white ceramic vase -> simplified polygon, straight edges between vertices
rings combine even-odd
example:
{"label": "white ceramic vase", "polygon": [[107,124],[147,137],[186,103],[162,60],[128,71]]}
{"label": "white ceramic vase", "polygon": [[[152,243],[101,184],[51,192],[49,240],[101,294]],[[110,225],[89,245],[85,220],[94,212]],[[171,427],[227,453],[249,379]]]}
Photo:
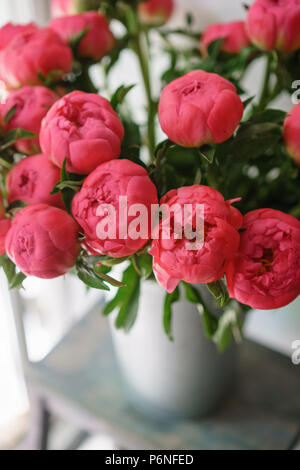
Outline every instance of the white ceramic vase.
{"label": "white ceramic vase", "polygon": [[200,417],[209,413],[219,405],[234,385],[236,372],[236,350],[233,345],[223,354],[218,353],[215,345],[204,336],[202,322],[196,307],[183,298],[173,306],[173,324],[174,342],[170,342],[163,330],[163,305],[165,292],[157,283],[150,281],[145,281],[142,286],[138,319],[132,330],[127,334],[122,331],[117,331],[114,326],[114,316],[110,318],[112,336],[115,350],[120,367],[127,397],[131,404],[141,412],[155,418],[165,420],[175,418],[181,418]]}

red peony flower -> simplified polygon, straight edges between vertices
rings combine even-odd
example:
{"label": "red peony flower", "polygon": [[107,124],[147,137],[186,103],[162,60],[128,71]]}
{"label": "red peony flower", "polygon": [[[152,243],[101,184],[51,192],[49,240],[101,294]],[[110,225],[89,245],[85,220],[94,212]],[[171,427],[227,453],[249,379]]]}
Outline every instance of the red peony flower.
{"label": "red peony flower", "polygon": [[221,46],[222,51],[234,54],[239,54],[243,48],[250,45],[250,41],[246,31],[245,25],[245,21],[233,21],[235,22],[223,23],[217,23],[209,25],[204,31],[201,38],[201,48],[204,55],[207,55],[207,50],[209,45],[213,42],[218,39],[224,39],[224,40]]}
{"label": "red peony flower", "polygon": [[83,38],[80,42],[77,53],[79,57],[91,59],[95,61],[98,61],[111,50],[115,42],[114,38],[109,28],[108,22],[104,15],[100,14],[96,11],[92,11],[76,15],[63,17],[54,19],[50,24],[50,26],[63,40],[68,45],[74,37],[86,29],[86,32]]}
{"label": "red peony flower", "polygon": [[120,157],[121,144],[124,134],[124,128],[119,118],[107,100],[96,94],[75,91],[66,95],[53,105],[43,122],[40,135],[40,142],[42,150],[57,166],[61,167],[66,157],[67,161],[67,170],[74,173],[87,174],[94,170],[100,163]]}
{"label": "red peony flower", "polygon": [[6,238],[6,251],[8,255],[24,274],[46,279],[51,279],[63,275],[73,267],[75,263],[80,250],[80,245],[77,239],[79,227],[69,214],[61,209],[43,204],[32,204],[20,210],[15,217]]}
{"label": "red peony flower", "polygon": [[252,6],[248,9],[247,26],[249,36],[253,43],[264,50],[270,50],[277,49],[283,51],[294,51],[300,48],[300,31],[299,27],[300,21],[300,0],[256,0]]}
{"label": "red peony flower", "polygon": [[29,154],[40,152],[39,139],[38,135],[41,127],[41,123],[51,106],[58,100],[58,96],[48,88],[41,86],[32,87],[26,86],[18,90],[11,93],[7,99],[4,105],[1,105],[1,114],[3,118],[15,106],[15,111],[12,117],[4,127],[4,131],[9,131],[14,129],[21,128],[31,132],[37,134],[37,138],[16,141],[15,146],[20,153]]}
{"label": "red peony flower", "polygon": [[[72,210],[73,216],[82,227],[85,237],[84,244],[89,251],[111,256],[117,258],[128,256],[137,252],[148,242],[151,236],[151,205],[158,202],[156,189],[144,168],[126,159],[109,161],[101,165],[88,176],[83,185],[81,191],[73,198]],[[142,217],[142,221],[136,226],[133,222],[139,214],[131,214],[131,210],[135,204],[143,205],[147,212]],[[106,223],[108,215],[106,211],[107,204],[115,211],[111,215],[111,223]],[[141,234],[137,239],[135,230]],[[104,212],[98,214],[102,207]],[[124,206],[122,206],[121,196],[124,202]]]}
{"label": "red peony flower", "polygon": [[37,26],[33,23],[31,23],[23,25],[16,25],[12,23],[8,23],[6,24],[0,28],[0,51],[5,48],[7,47],[7,46],[15,36],[19,34],[27,31],[36,30]]}
{"label": "red peony flower", "polygon": [[[165,204],[164,212],[170,211],[170,217],[166,214],[154,229],[151,253],[153,257],[153,266],[157,280],[168,292],[172,292],[181,280],[191,283],[209,283],[221,279],[225,272],[228,263],[236,254],[239,243],[239,234],[237,230],[242,225],[242,216],[238,210],[232,207],[229,202],[225,202],[223,196],[216,190],[201,184],[189,187],[183,187],[169,192],[160,200],[160,205]],[[202,216],[203,232],[203,243],[199,246],[190,246],[192,242],[183,229],[190,224],[193,231],[197,232],[197,213],[201,208],[196,206],[203,206],[204,212]],[[192,205],[190,219],[186,220],[183,215],[185,208]]]}
{"label": "red peony flower", "polygon": [[198,147],[208,143],[220,143],[226,140],[232,135],[239,124],[243,114],[243,105],[236,92],[235,86],[219,75],[200,70],[196,70],[189,73],[180,78],[175,80],[165,87],[160,98],[159,109],[159,117],[161,126],[163,130],[172,141],[184,147]]}
{"label": "red peony flower", "polygon": [[230,296],[245,304],[257,309],[273,309],[285,306],[295,299],[300,293],[300,221],[289,215],[272,209],[259,209],[249,213],[244,217],[243,230],[239,251],[227,268],[226,275]]}
{"label": "red peony flower", "polygon": [[73,58],[71,49],[63,43],[61,39],[52,29],[48,28],[41,29],[37,28],[17,34],[0,53],[0,79],[4,82],[8,89],[13,90],[25,85],[38,85],[42,84],[41,76],[47,78],[51,73],[55,72],[55,79],[59,80],[63,75],[71,70],[72,62]]}
{"label": "red peony flower", "polygon": [[34,204],[41,203],[59,207],[64,209],[64,205],[60,194],[52,195],[50,194],[54,187],[60,180],[60,171],[45,155],[41,154],[25,158],[18,163],[9,173],[6,180],[7,192],[7,200],[9,204],[17,200],[21,200],[29,204]]}
{"label": "red peony flower", "polygon": [[174,4],[173,0],[146,0],[148,1],[141,2],[138,6],[138,13],[140,21],[145,24],[149,26],[158,26],[162,25],[167,22],[170,18],[173,12]]}
{"label": "red peony flower", "polygon": [[0,256],[4,255],[6,252],[5,246],[7,234],[11,226],[11,220],[10,218],[0,219]]}

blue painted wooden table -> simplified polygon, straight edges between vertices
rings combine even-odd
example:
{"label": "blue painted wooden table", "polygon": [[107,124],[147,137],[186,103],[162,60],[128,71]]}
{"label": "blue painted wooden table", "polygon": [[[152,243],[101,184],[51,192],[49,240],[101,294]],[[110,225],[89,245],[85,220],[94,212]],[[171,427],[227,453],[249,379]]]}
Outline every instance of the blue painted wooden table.
{"label": "blue painted wooden table", "polygon": [[44,397],[50,409],[60,414],[81,428],[90,432],[104,432],[113,437],[121,448],[134,449],[288,449],[295,445],[300,429],[300,366],[293,365],[289,359],[252,343],[246,342],[241,346],[239,379],[234,393],[223,406],[212,415],[200,421],[191,421],[163,424],[152,421],[142,416],[129,406],[124,398],[119,372],[114,357],[106,320],[101,317],[100,307],[79,323],[43,362],[27,367],[26,374],[28,383]]}

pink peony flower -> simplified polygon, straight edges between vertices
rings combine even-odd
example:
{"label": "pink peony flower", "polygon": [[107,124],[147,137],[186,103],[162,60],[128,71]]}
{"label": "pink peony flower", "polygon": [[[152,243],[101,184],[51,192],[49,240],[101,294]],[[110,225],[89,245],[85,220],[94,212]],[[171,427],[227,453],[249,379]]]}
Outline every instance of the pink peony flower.
{"label": "pink peony flower", "polygon": [[151,26],[158,26],[162,25],[168,21],[171,16],[173,12],[174,6],[174,0],[148,0],[147,1],[141,2],[138,6],[138,13],[140,21],[144,24]]}
{"label": "pink peony flower", "polygon": [[285,306],[295,299],[300,293],[300,221],[289,215],[272,209],[259,209],[248,213],[244,218],[243,226],[245,230],[241,235],[240,247],[235,259],[231,262],[227,268],[226,274],[229,292],[231,297],[236,299],[242,303],[258,309],[273,309]]}
{"label": "pink peony flower", "polygon": [[10,227],[11,221],[11,219],[5,218],[5,210],[3,202],[3,200],[1,192],[0,193],[0,256],[4,255],[5,253],[5,244],[6,236]]}
{"label": "pink peony flower", "polygon": [[78,55],[79,57],[91,59],[95,61],[98,61],[111,50],[114,44],[114,38],[109,28],[108,22],[104,15],[100,14],[96,11],[92,11],[76,15],[59,18],[55,19],[51,22],[50,26],[63,40],[67,44],[71,42],[73,38],[81,32],[87,30],[86,34],[80,42],[78,49]]}
{"label": "pink peony flower", "polygon": [[[88,176],[83,185],[81,191],[73,198],[72,210],[73,216],[82,227],[85,237],[84,244],[88,250],[117,258],[128,256],[143,248],[150,238],[151,234],[151,204],[157,204],[157,191],[144,168],[126,159],[109,161],[101,165]],[[141,231],[139,238],[132,234],[135,227],[130,225],[137,215],[130,214],[130,208],[135,204],[143,204],[147,211],[142,223],[143,227],[137,228],[137,232]],[[108,203],[116,210],[116,218],[112,217],[111,224],[105,227],[105,219],[108,215],[104,210],[102,214],[98,213],[100,207]],[[126,207],[122,211],[122,203],[119,197],[127,197]],[[104,234],[115,225],[115,233]],[[101,230],[101,221],[104,225]]]}
{"label": "pink peony flower", "polygon": [[0,256],[4,255],[6,252],[5,248],[6,238],[8,232],[11,226],[11,220],[10,218],[0,219]]}
{"label": "pink peony flower", "polygon": [[55,72],[55,79],[60,79],[63,75],[71,70],[72,62],[72,52],[70,48],[64,44],[60,37],[51,28],[38,29],[38,28],[17,34],[9,43],[6,48],[0,51],[0,78],[6,85],[8,89],[16,89],[25,85],[37,85],[42,84],[41,76],[46,77]]}
{"label": "pink peony flower", "polygon": [[297,104],[292,110],[286,118],[284,122],[283,133],[286,148],[288,152],[294,159],[300,167],[300,104]]}
{"label": "pink peony flower", "polygon": [[45,155],[41,154],[25,158],[18,163],[9,173],[6,180],[7,194],[7,200],[9,204],[17,200],[21,200],[29,204],[34,204],[41,203],[62,208],[64,210],[64,205],[60,194],[52,195],[50,194],[54,187],[60,180],[60,171]]}
{"label": "pink peony flower", "polygon": [[37,134],[37,138],[26,140],[20,140],[15,143],[15,147],[20,153],[29,154],[33,154],[40,151],[39,140],[38,133],[39,135],[42,120],[45,116],[50,108],[58,98],[56,94],[48,88],[40,86],[32,87],[26,86],[18,90],[11,93],[7,99],[4,105],[1,106],[1,114],[3,118],[14,107],[16,108],[12,117],[4,127],[4,130],[7,131],[18,128],[21,128]]}
{"label": "pink peony flower", "polygon": [[6,47],[14,37],[20,33],[37,29],[37,26],[33,23],[31,23],[23,25],[16,25],[12,23],[8,23],[6,24],[0,28],[0,51]]}
{"label": "pink peony flower", "polygon": [[[168,218],[165,214],[153,232],[153,243],[150,253],[153,257],[153,267],[158,282],[171,294],[181,280],[191,283],[209,283],[221,279],[225,272],[228,263],[236,254],[239,244],[239,234],[237,230],[242,224],[242,216],[239,211],[230,205],[230,201],[225,202],[223,197],[217,190],[201,185],[190,186],[169,191],[162,199],[160,204],[166,204],[170,211],[171,225]],[[191,240],[187,239],[183,229],[189,221],[193,231],[197,230],[196,215],[198,210],[197,205],[204,205],[203,219],[204,225],[204,238],[202,246],[195,245],[194,249],[190,249]],[[183,219],[183,213],[188,204],[192,205],[190,220]],[[170,224],[170,237],[167,229]]]}
{"label": "pink peony flower", "polygon": [[300,31],[299,27],[300,21],[300,0],[256,0],[252,6],[248,9],[247,24],[248,34],[253,43],[264,50],[271,50],[275,49],[283,51],[294,51],[300,48]]}
{"label": "pink peony flower", "polygon": [[78,13],[76,9],[76,0],[51,0],[51,14],[52,18],[56,18],[74,14]]}
{"label": "pink peony flower", "polygon": [[246,31],[245,25],[245,21],[233,21],[235,22],[223,23],[217,23],[209,25],[205,30],[202,35],[201,40],[201,48],[204,55],[207,55],[207,50],[209,45],[213,42],[218,39],[224,39],[221,48],[224,52],[239,54],[243,48],[250,45],[250,41]]}
{"label": "pink peony flower", "polygon": [[61,209],[43,204],[34,204],[26,207],[19,211],[15,217],[6,238],[6,251],[8,255],[24,274],[35,276],[39,278],[48,279],[58,277],[65,274],[75,263],[80,250],[80,245],[77,240],[79,227],[69,214]]}
{"label": "pink peony flower", "polygon": [[209,73],[200,70],[196,70],[189,73],[180,78],[175,80],[165,87],[161,95],[159,106],[159,117],[161,126],[163,130],[172,141],[184,147],[199,147],[204,144],[213,143],[220,143],[228,139],[234,132],[241,120],[243,113],[243,105],[237,94],[234,86],[228,81],[217,74]]}
{"label": "pink peony flower", "polygon": [[57,166],[61,167],[65,158],[67,158],[67,170],[74,173],[87,174],[94,170],[100,163],[119,157],[124,131],[122,123],[108,101],[100,95],[75,91],[65,96],[53,105],[43,122],[40,135],[40,143],[43,151]]}
{"label": "pink peony flower", "polygon": [[56,18],[70,15],[74,15],[78,13],[81,13],[88,10],[97,10],[100,6],[102,0],[51,0],[51,14],[52,18]]}

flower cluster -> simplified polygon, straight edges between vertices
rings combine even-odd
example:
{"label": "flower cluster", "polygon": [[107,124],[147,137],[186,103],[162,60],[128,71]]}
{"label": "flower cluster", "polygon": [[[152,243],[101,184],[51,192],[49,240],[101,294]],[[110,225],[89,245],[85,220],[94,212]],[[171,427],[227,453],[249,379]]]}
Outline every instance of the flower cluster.
{"label": "flower cluster", "polygon": [[[279,75],[270,76],[277,68],[269,62],[262,95],[258,103],[245,99],[240,79],[252,61],[265,54],[268,60],[282,61],[290,73],[295,50],[300,49],[299,27],[300,0],[256,0],[249,9],[246,20],[208,26],[202,34],[199,48],[199,37],[188,28],[188,36],[196,39],[197,45],[177,61],[175,52],[171,50],[172,68],[163,74],[161,96],[154,98],[145,49],[149,44],[146,39],[152,27],[164,24],[171,16],[174,6],[173,0],[151,0],[139,2],[112,2],[107,18],[99,11],[100,1],[52,0],[52,22],[44,29],[31,24],[21,26],[9,24],[0,29],[0,76],[8,95],[0,107],[0,164],[1,178],[0,211],[0,262],[11,263],[25,275],[48,279],[63,275],[75,266],[78,277],[90,287],[107,290],[109,283],[124,290],[110,308],[115,308],[121,296],[126,307],[122,309],[123,326],[136,307],[139,288],[133,289],[127,273],[121,283],[108,275],[113,266],[125,262],[138,278],[156,280],[166,291],[168,307],[179,295],[179,285],[206,284],[221,306],[246,311],[245,307],[271,309],[287,305],[300,294],[300,220],[299,200],[300,164],[300,103],[289,113],[265,109],[282,88]],[[133,87],[122,85],[112,94],[102,85],[99,93],[91,79],[89,67],[102,60],[108,86],[110,72],[125,47],[131,47],[138,58],[145,84],[148,112],[146,125],[136,123],[125,98]],[[110,28],[111,17],[121,22],[126,36],[114,38]],[[156,117],[167,138],[159,144],[156,140]],[[188,298],[206,309],[200,297],[191,290]],[[168,31],[160,31],[169,48],[171,43]],[[190,61],[190,67],[184,66],[184,57]],[[271,54],[260,50],[278,50]]]}

